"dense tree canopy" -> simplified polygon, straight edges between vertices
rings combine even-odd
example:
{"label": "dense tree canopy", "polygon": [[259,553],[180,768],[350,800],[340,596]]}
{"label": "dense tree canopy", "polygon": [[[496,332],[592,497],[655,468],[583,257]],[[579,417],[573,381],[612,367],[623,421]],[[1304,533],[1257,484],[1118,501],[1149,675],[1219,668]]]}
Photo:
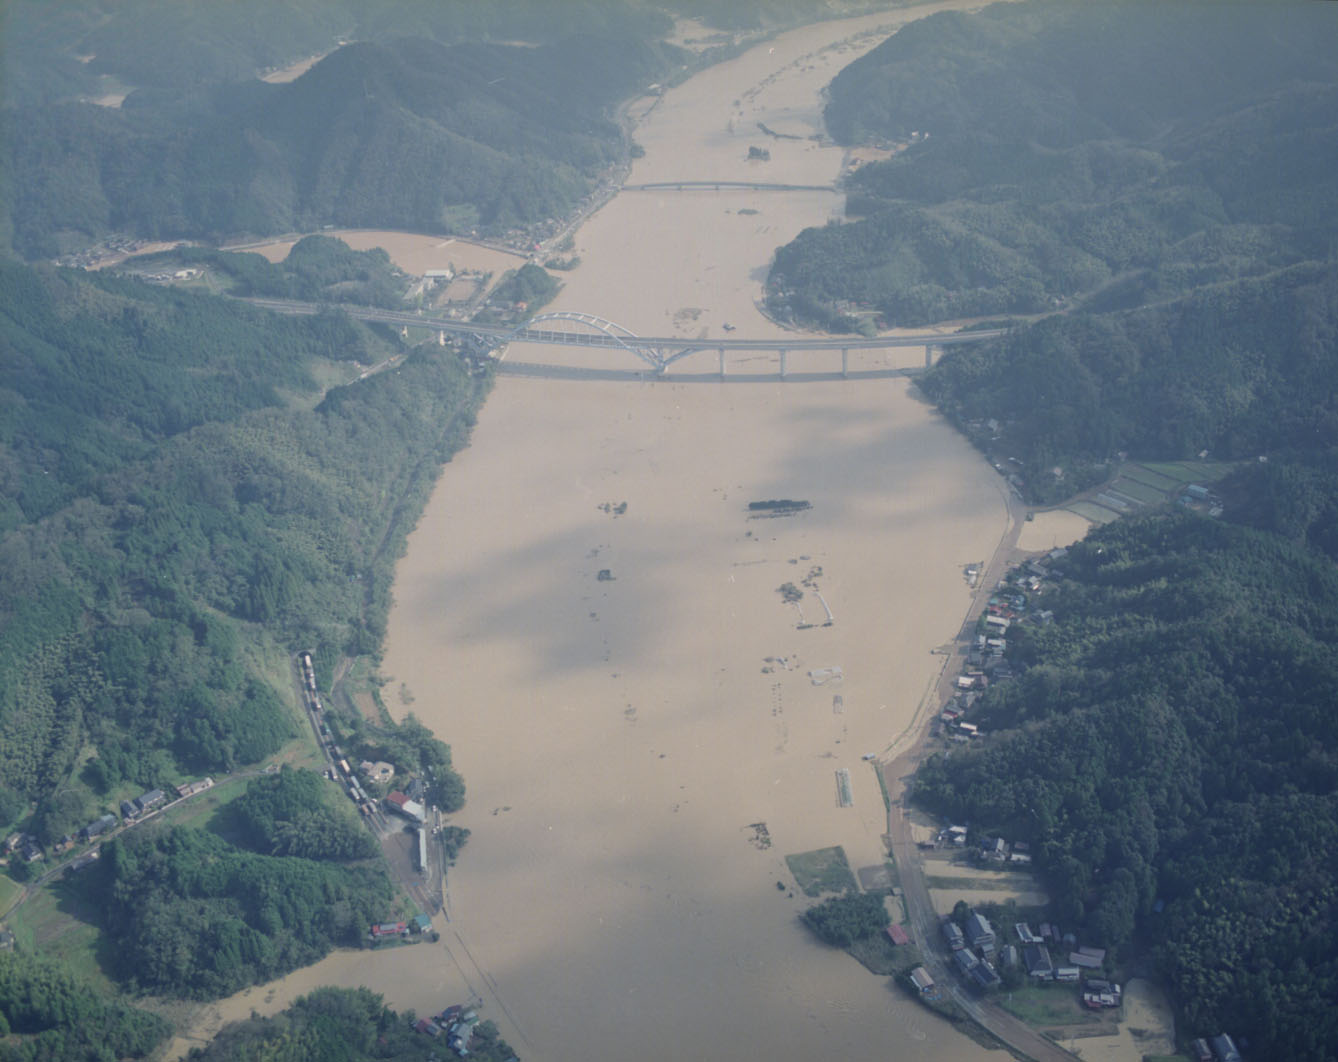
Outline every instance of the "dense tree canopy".
{"label": "dense tree canopy", "polygon": [[978,708],[988,742],[925,761],[913,783],[916,799],[946,814],[1033,844],[1063,924],[1106,946],[1120,947],[1140,928],[1157,955],[1191,1029],[1200,1034],[1230,1028],[1247,1037],[1263,1057],[1329,1057],[1338,1045],[1338,1025],[1328,1004],[1338,977],[1338,726],[1338,566],[1271,535],[1185,514],[1163,514],[1109,525],[1070,550],[1059,591],[1045,597],[1055,623],[1009,633],[1009,652],[1022,677],[990,689]]}
{"label": "dense tree canopy", "polygon": [[[592,32],[630,32],[649,37],[668,30],[671,22],[662,9],[632,0],[566,0],[558,7],[546,0],[493,0],[485,5],[467,0],[401,0],[370,5],[363,0],[235,0],[221,5],[210,0],[120,0],[110,5],[99,0],[64,0],[57,6],[42,0],[14,0],[7,6],[6,99],[12,103],[56,102],[80,95],[96,97],[111,87],[164,89],[182,95],[213,84],[243,81],[269,70],[322,54],[348,41],[390,41],[411,37],[449,44],[467,41],[510,40],[543,43]],[[743,0],[754,6],[786,0]]]}
{"label": "dense tree canopy", "polygon": [[58,964],[48,959],[13,951],[0,951],[0,1058],[8,1062],[110,1062],[147,1057],[170,1033],[170,1024],[158,1016],[117,1001],[110,1001],[76,980]]}
{"label": "dense tree canopy", "polygon": [[38,802],[37,829],[45,842],[76,830],[109,803],[190,774],[226,770],[264,758],[295,733],[291,690],[276,690],[264,663],[304,646],[325,653],[376,652],[383,632],[393,560],[441,464],[465,438],[482,391],[449,350],[425,346],[392,371],[323,391],[315,376],[356,378],[352,360],[371,365],[401,350],[396,339],[333,316],[288,320],[224,300],[149,286],[122,278],[0,266],[8,293],[0,323],[9,357],[0,369],[0,558],[0,776],[10,817]]}
{"label": "dense tree canopy", "polygon": [[859,940],[879,932],[888,925],[890,918],[885,907],[882,894],[860,893],[852,896],[839,896],[830,898],[806,910],[803,919],[821,939],[834,946],[846,947]]}
{"label": "dense tree canopy", "polygon": [[204,830],[140,828],[106,844],[96,868],[83,874],[80,884],[99,900],[101,924],[111,943],[118,974],[125,982],[156,993],[195,998],[216,998],[315,962],[337,945],[353,945],[364,938],[370,925],[386,919],[393,894],[383,866],[338,866],[297,858],[281,858],[242,851]]}
{"label": "dense tree canopy", "polygon": [[260,852],[322,860],[352,860],[374,858],[380,853],[374,840],[352,811],[339,786],[308,770],[291,768],[284,764],[279,772],[250,781],[246,794],[231,805],[231,815],[244,841]]}
{"label": "dense tree canopy", "polygon": [[[1338,445],[1338,266],[1307,263],[1264,277],[1220,285],[1164,303],[1115,313],[1054,315],[997,340],[958,349],[918,382],[920,386],[959,427],[983,445],[1017,458],[1032,498],[1043,502],[1065,497],[1107,475],[1106,463],[1121,451],[1144,459],[1190,458],[1207,449],[1216,458],[1235,459]],[[1056,466],[1066,473],[1060,480],[1052,474]]]}
{"label": "dense tree canopy", "polygon": [[620,130],[607,114],[619,100],[670,69],[672,48],[604,31],[537,47],[481,43],[446,45],[422,38],[347,45],[289,84],[240,83],[191,94],[140,92],[118,110],[71,102],[0,113],[11,178],[3,186],[16,249],[26,258],[49,257],[115,231],[158,239],[310,231],[329,224],[436,232],[504,229],[558,216],[571,208],[624,149]]}
{"label": "dense tree canopy", "polygon": [[1082,304],[1096,310],[1158,302],[1199,288],[1329,256],[1338,212],[1338,175],[1321,161],[1338,151],[1338,61],[1325,43],[1338,31],[1338,14],[1325,5],[1071,4],[1035,0],[967,14],[948,11],[912,23],[834,79],[826,112],[827,128],[842,142],[880,141],[905,147],[886,161],[861,167],[849,180],[851,223],[808,230],[776,255],[769,290],[774,309],[831,326],[851,327],[851,312],[867,311],[891,326],[1003,313],[1030,314]]}

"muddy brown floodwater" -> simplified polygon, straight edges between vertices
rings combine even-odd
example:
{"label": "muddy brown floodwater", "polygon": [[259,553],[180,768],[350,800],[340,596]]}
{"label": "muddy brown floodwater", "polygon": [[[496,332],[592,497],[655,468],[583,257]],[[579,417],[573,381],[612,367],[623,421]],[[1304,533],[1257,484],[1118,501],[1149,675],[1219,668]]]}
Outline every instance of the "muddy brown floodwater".
{"label": "muddy brown floodwater", "polygon": [[[990,555],[1009,524],[998,475],[897,377],[825,382],[774,381],[775,354],[759,351],[730,362],[731,382],[597,382],[499,377],[467,449],[446,468],[398,569],[384,670],[390,702],[404,683],[416,714],[449,744],[469,787],[469,804],[454,820],[473,833],[451,878],[441,942],[374,954],[349,952],[211,1007],[192,1032],[198,1038],[226,1019],[274,1011],[316,984],[368,984],[395,1006],[424,1012],[474,996],[527,1062],[613,1058],[997,1059],[842,953],[819,945],[806,931],[784,855],[840,843],[855,867],[884,860],[885,805],[867,753],[882,753],[905,733],[943,664],[931,651],[954,636],[969,603],[962,566]],[[623,192],[575,234],[581,260],[553,308],[589,311],[644,333],[764,338],[783,334],[755,308],[773,248],[841,211],[834,192]],[[922,5],[904,14],[822,24],[779,37],[638,106],[636,138],[645,148],[629,184],[683,178],[830,184],[841,171],[843,151],[807,138],[821,131],[819,92],[841,67],[882,39],[898,21],[950,5]],[[851,369],[922,365],[921,348],[852,355]],[[786,518],[750,519],[749,502],[782,498],[811,506]],[[533,362],[581,355],[519,347],[507,357]],[[792,368],[830,368],[830,355],[793,354]],[[848,769],[854,805],[839,806],[836,772]],[[787,582],[804,591],[797,608],[777,592]],[[752,144],[771,149],[769,163],[747,161]],[[803,139],[767,138],[756,123]]]}

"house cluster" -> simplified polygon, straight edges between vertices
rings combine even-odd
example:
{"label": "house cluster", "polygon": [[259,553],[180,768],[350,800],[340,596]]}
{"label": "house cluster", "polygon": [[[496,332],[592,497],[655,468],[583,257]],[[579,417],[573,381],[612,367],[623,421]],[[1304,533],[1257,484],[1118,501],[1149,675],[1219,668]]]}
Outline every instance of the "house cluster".
{"label": "house cluster", "polygon": [[458,1057],[464,1058],[469,1056],[471,1043],[474,1037],[475,1028],[480,1020],[475,1010],[466,1008],[460,1005],[452,1005],[437,1015],[417,1021],[413,1026],[417,1031],[435,1039],[444,1038],[447,1045]]}
{"label": "house cluster", "polygon": [[994,930],[988,919],[980,913],[973,910],[967,918],[965,930],[950,918],[943,921],[942,931],[956,965],[963,977],[984,989],[996,987],[1002,982],[994,963],[996,956],[996,938]]}
{"label": "house cluster", "polygon": [[[83,826],[78,832],[77,836],[66,834],[50,845],[51,853],[58,856],[83,843],[91,842],[115,829],[123,820],[129,825],[169,803],[167,793],[160,789],[153,789],[142,794],[133,801],[125,800],[120,803],[121,819],[111,813],[104,814]],[[25,862],[32,863],[45,858],[47,854],[34,834],[20,831],[8,836],[0,847],[0,865],[7,865],[11,859],[21,859]],[[172,787],[179,798],[184,798],[212,787],[215,783],[211,777],[198,781]],[[73,873],[85,868],[98,859],[100,854],[96,848],[72,861],[66,868],[66,873]]]}
{"label": "house cluster", "polygon": [[[986,862],[1027,866],[1033,861],[1030,844],[1021,841],[1010,843],[1003,837],[983,837],[980,842],[978,850],[979,857]],[[963,825],[950,825],[939,832],[934,842],[925,842],[928,847],[951,847],[967,851],[968,828]]]}
{"label": "house cluster", "polygon": [[[1088,974],[1082,989],[1084,1004],[1093,1009],[1120,1007],[1122,1001],[1121,986],[1108,981],[1091,977],[1089,971],[1100,971],[1105,962],[1106,950],[1090,947],[1080,947],[1073,933],[1062,934],[1057,926],[1041,922],[1038,933],[1026,922],[1015,923],[1012,930],[1017,942],[1000,945],[999,936],[985,915],[972,910],[963,928],[949,916],[940,923],[943,935],[961,975],[983,988],[993,988],[1001,982],[997,969],[1021,967],[1031,979],[1042,982],[1078,983]],[[1066,965],[1052,957],[1052,949],[1068,953]]]}
{"label": "house cluster", "polygon": [[[1012,627],[1024,622],[1045,624],[1054,620],[1052,611],[1032,609],[1032,599],[1043,592],[1050,573],[1050,565],[1067,555],[1066,549],[1057,549],[1011,570],[997,585],[989,600],[974,641],[967,653],[961,673],[956,677],[954,696],[942,707],[940,716],[948,741],[966,744],[981,735],[980,726],[966,719],[978,700],[991,684],[1009,680],[1015,675],[1007,656],[1008,636]],[[966,568],[967,580],[973,587],[980,574],[975,565]]]}
{"label": "house cluster", "polygon": [[10,859],[19,859],[27,863],[36,862],[45,856],[42,848],[34,835],[21,831],[10,835],[3,843],[3,862],[7,864]]}

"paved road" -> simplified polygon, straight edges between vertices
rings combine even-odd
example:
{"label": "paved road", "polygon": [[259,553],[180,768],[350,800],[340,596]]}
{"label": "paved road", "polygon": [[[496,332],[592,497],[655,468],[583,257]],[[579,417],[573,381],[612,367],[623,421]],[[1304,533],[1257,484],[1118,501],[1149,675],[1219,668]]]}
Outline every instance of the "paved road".
{"label": "paved road", "polygon": [[[938,705],[946,702],[953,692],[957,670],[953,665],[955,655],[944,669],[931,703],[936,708],[927,714],[919,740],[891,762],[880,766],[889,797],[888,840],[899,874],[912,933],[931,975],[939,984],[952,986],[953,997],[977,1023],[1001,1040],[1018,1055],[1040,1062],[1074,1062],[1075,1056],[971,989],[963,989],[955,971],[949,968],[948,952],[940,931],[940,921],[929,894],[918,849],[911,835],[908,809],[904,805],[906,782],[926,753],[925,743]],[[1024,514],[1018,498],[1010,492],[1006,497],[1009,514],[1009,526],[985,571],[981,574],[973,600],[958,636],[956,649],[963,653],[978,619],[986,607],[993,589],[1013,560]]]}

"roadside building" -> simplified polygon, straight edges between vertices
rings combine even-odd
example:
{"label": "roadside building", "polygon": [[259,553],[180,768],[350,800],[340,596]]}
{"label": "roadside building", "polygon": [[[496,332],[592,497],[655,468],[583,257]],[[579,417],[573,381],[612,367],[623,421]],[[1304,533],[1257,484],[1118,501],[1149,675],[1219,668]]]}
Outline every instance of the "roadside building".
{"label": "roadside building", "polygon": [[996,938],[992,926],[986,917],[978,912],[973,911],[966,921],[966,937],[972,948],[981,951],[988,957],[992,955],[995,949]]}
{"label": "roadside building", "polygon": [[416,823],[423,823],[425,819],[425,811],[422,805],[411,799],[404,793],[400,791],[394,791],[385,798],[385,802],[388,809]]}
{"label": "roadside building", "polygon": [[1071,965],[1086,969],[1099,969],[1103,966],[1105,957],[1105,950],[1087,947],[1083,947],[1069,953],[1069,961]]}
{"label": "roadside building", "polygon": [[965,939],[961,929],[955,922],[949,920],[942,922],[942,932],[950,948],[955,952],[965,947]]}
{"label": "roadside building", "polygon": [[141,815],[142,814],[155,809],[166,803],[167,798],[165,793],[160,789],[155,789],[145,793],[136,799],[135,803]]}
{"label": "roadside building", "polygon": [[979,959],[974,953],[964,948],[953,952],[953,958],[957,965],[960,972],[964,975],[969,976],[972,969],[980,963]]}
{"label": "roadside building", "polygon": [[1232,1038],[1226,1032],[1211,1038],[1210,1044],[1218,1062],[1242,1062],[1242,1057]]}
{"label": "roadside building", "polygon": [[892,944],[898,946],[906,945],[910,943],[910,939],[902,926],[894,923],[886,927],[885,931]]}
{"label": "roadside building", "polygon": [[1029,976],[1044,979],[1052,978],[1053,972],[1053,964],[1047,947],[1043,944],[1028,944],[1022,948],[1023,962]]}
{"label": "roadside building", "polygon": [[939,999],[939,993],[932,978],[923,966],[919,966],[910,971],[909,979],[921,996],[927,999]]}
{"label": "roadside building", "polygon": [[84,826],[80,832],[82,837],[86,840],[90,840],[107,832],[114,828],[118,823],[116,816],[111,814],[104,814],[95,821]]}
{"label": "roadside building", "polygon": [[70,861],[65,867],[65,875],[70,876],[76,874],[90,866],[100,859],[100,848],[95,848]]}

